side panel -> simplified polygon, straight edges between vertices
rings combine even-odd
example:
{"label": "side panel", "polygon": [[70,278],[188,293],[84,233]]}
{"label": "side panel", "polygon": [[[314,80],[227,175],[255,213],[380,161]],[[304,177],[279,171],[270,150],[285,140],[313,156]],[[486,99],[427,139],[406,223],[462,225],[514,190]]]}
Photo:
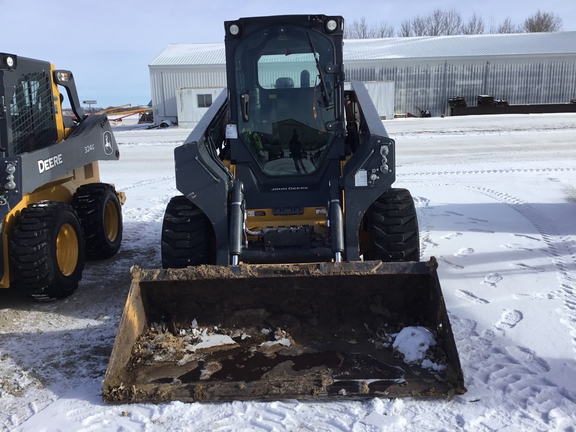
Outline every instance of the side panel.
{"label": "side panel", "polygon": [[364,215],[373,202],[395,182],[395,142],[389,138],[376,109],[364,85],[357,81],[351,81],[352,89],[360,110],[360,129],[365,139],[345,165],[343,175],[343,185],[345,200],[344,206],[345,212],[345,235],[346,261],[356,261],[360,259],[359,241],[358,237],[360,224]]}
{"label": "side panel", "polygon": [[77,168],[92,162],[100,160],[119,160],[119,150],[106,114],[87,117],[67,139],[55,145],[19,156],[21,167],[22,183],[16,186],[22,194],[31,192],[40,186],[55,180]]}
{"label": "side panel", "polygon": [[227,90],[223,90],[182,146],[177,147],[174,151],[177,189],[204,212],[212,224],[215,232],[217,252],[217,263],[221,265],[229,265],[228,250],[228,193],[231,188],[232,175],[219,159],[212,142],[214,129],[223,129],[223,122],[227,105]]}

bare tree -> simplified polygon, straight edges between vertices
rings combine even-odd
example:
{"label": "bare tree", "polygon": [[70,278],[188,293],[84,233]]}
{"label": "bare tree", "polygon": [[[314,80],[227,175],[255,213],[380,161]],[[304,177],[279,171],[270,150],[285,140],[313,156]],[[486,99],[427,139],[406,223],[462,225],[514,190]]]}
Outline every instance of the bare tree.
{"label": "bare tree", "polygon": [[488,32],[490,34],[496,34],[497,32],[497,27],[496,22],[493,16],[490,17]]}
{"label": "bare tree", "polygon": [[368,36],[368,26],[364,17],[363,17],[358,21],[354,21],[349,25],[345,27],[345,38],[350,39],[366,39]]}
{"label": "bare tree", "polygon": [[406,20],[402,22],[398,36],[407,37],[429,36],[430,30],[430,25],[429,18],[425,17],[416,16],[413,20]]}
{"label": "bare tree", "polygon": [[[417,16],[411,20],[406,20],[402,22],[396,35],[402,37],[434,36],[464,34],[468,35],[485,33],[486,27],[484,20],[474,13],[465,23],[460,14],[454,10],[444,11],[437,9],[427,16]],[[518,25],[512,22],[511,18],[507,17],[501,23],[496,23],[492,16],[487,33],[553,32],[562,30],[562,19],[552,13],[542,12],[538,10],[535,14],[526,19],[523,25]],[[354,21],[346,30],[346,37],[354,39],[384,37],[392,37],[395,29],[385,23],[375,26],[369,26],[364,17],[359,21]]]}
{"label": "bare tree", "polygon": [[428,19],[423,17],[418,16],[417,15],[412,22],[412,28],[413,36],[427,36],[428,34]]}
{"label": "bare tree", "polygon": [[394,37],[395,33],[395,30],[393,26],[389,26],[386,22],[381,22],[378,27],[375,28],[375,37],[380,38],[385,38]]}
{"label": "bare tree", "polygon": [[412,25],[411,21],[407,20],[406,20],[401,23],[400,28],[397,35],[401,37],[408,37],[412,36]]}
{"label": "bare tree", "polygon": [[479,34],[483,34],[485,30],[485,25],[483,19],[475,14],[473,14],[468,21],[461,26],[461,33],[467,35]]}
{"label": "bare tree", "polygon": [[394,28],[383,22],[378,25],[372,26],[368,25],[365,18],[363,17],[358,21],[353,21],[345,30],[345,38],[350,39],[358,39],[377,38],[392,37],[395,33]]}
{"label": "bare tree", "polygon": [[518,26],[513,24],[513,23],[509,17],[507,17],[498,25],[496,33],[504,34],[513,33],[519,33],[522,31],[521,30]]}
{"label": "bare tree", "polygon": [[437,9],[432,12],[432,14],[426,18],[427,24],[426,35],[431,36],[435,36],[442,35],[445,23],[445,18],[444,13],[439,9]]}
{"label": "bare tree", "polygon": [[444,13],[443,22],[443,35],[450,35],[461,34],[461,29],[463,25],[463,21],[461,16],[458,12],[454,10],[449,11]]}
{"label": "bare tree", "polygon": [[398,36],[430,36],[447,35],[460,34],[462,25],[462,17],[457,11],[453,10],[446,12],[436,8],[429,16],[417,16],[413,19],[402,22]]}
{"label": "bare tree", "polygon": [[553,13],[541,12],[539,9],[535,14],[527,18],[524,22],[522,29],[526,32],[556,32],[561,31],[563,26],[562,19],[558,16]]}

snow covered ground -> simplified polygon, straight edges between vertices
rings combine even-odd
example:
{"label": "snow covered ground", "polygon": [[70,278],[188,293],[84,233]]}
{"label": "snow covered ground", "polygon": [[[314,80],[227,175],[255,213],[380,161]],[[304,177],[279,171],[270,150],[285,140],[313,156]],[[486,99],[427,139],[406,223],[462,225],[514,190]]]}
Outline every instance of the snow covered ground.
{"label": "snow covered ground", "polygon": [[374,399],[363,402],[244,402],[197,404],[169,403],[165,404],[105,405],[100,400],[101,383],[129,286],[129,267],[134,264],[144,267],[160,267],[159,242],[162,217],[169,198],[176,194],[172,151],[191,131],[177,128],[154,130],[124,124],[114,127],[121,151],[121,161],[101,164],[102,177],[126,193],[124,243],[118,255],[108,261],[89,263],[79,290],[67,300],[39,305],[9,290],[0,291],[0,424],[3,430],[31,431],[164,430],[225,431],[229,430],[398,431],[576,431],[576,114],[548,115],[515,115],[391,120],[384,122],[390,135],[397,140],[397,186],[410,189],[418,206],[423,260],[435,255],[440,262],[439,274],[469,392],[449,400]]}

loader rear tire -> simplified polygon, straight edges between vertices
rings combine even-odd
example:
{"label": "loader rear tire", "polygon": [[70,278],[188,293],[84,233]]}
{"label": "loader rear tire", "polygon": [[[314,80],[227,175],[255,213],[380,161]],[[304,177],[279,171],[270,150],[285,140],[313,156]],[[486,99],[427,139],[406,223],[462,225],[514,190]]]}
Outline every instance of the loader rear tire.
{"label": "loader rear tire", "polygon": [[84,243],[81,226],[74,210],[69,204],[51,201],[40,201],[23,209],[17,218],[11,234],[10,251],[11,269],[15,277],[14,284],[36,300],[51,300],[66,297],[76,290],[81,279],[84,266]]}
{"label": "loader rear tire", "polygon": [[93,183],[80,186],[76,191],[73,198],[73,206],[77,213],[84,233],[86,258],[93,260],[109,258],[116,254],[121,245],[123,228],[121,205],[117,193],[111,184]]}
{"label": "loader rear tire", "polygon": [[184,196],[176,196],[171,199],[167,206],[163,222],[161,247],[162,263],[162,268],[181,268],[211,263],[209,242],[212,229],[211,224],[207,217],[200,209]]}
{"label": "loader rear tire", "polygon": [[387,262],[398,261],[419,261],[420,257],[419,232],[417,216],[413,198],[408,190],[399,188],[390,188],[373,203],[369,211],[370,231],[370,250],[366,255],[366,259],[379,260]]}

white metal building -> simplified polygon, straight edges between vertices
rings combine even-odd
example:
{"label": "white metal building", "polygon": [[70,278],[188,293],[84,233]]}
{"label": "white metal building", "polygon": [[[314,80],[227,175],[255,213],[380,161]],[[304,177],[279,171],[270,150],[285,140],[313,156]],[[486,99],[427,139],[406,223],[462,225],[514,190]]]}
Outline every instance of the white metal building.
{"label": "white metal building", "polygon": [[[576,98],[576,32],[536,33],[450,36],[348,40],[344,44],[344,60],[347,79],[365,81],[382,117],[391,117],[390,109],[395,114],[418,113],[416,107],[429,110],[433,116],[448,114],[448,99],[452,97],[464,97],[470,106],[476,104],[477,95],[492,95],[497,99],[505,99],[511,104],[563,103]],[[226,86],[224,43],[206,44],[170,44],[149,65],[155,122],[168,119],[192,126],[208,104],[209,94],[213,98]]]}

